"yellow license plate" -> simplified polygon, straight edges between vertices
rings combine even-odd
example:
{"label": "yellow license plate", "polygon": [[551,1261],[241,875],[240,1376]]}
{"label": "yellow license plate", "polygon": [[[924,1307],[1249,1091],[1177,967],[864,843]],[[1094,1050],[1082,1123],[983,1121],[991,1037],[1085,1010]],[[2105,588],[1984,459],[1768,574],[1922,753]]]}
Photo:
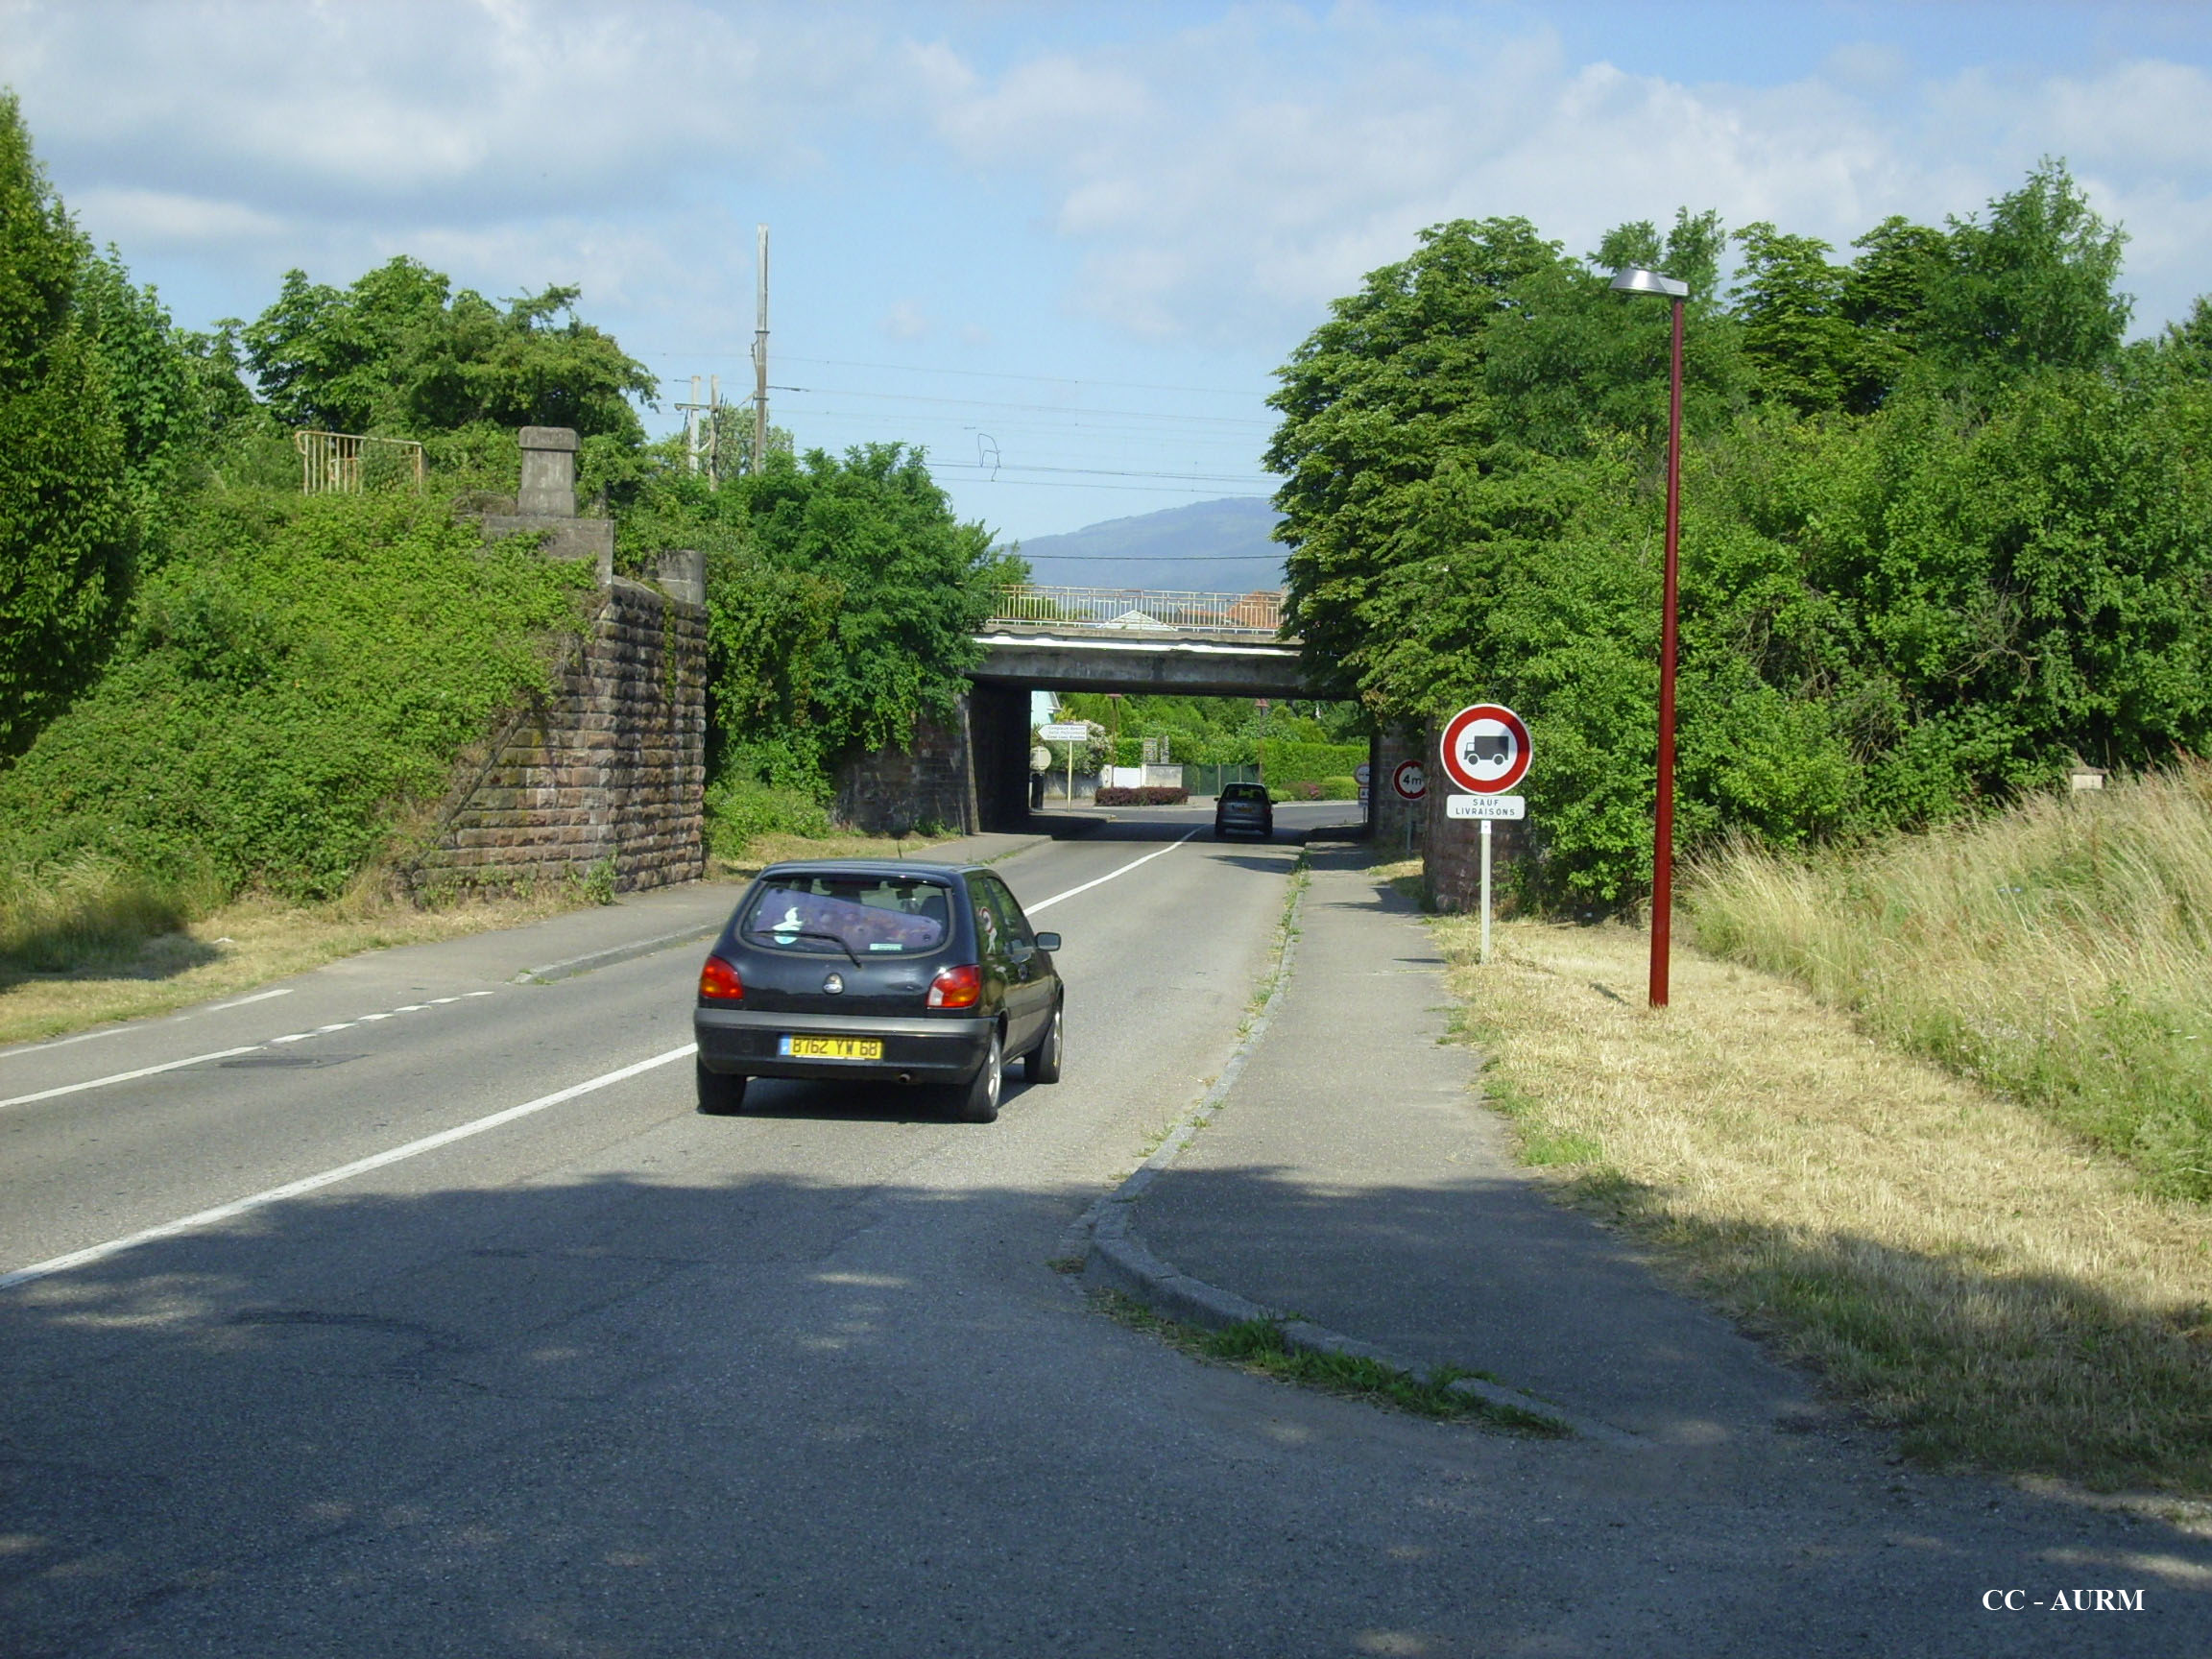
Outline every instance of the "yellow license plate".
{"label": "yellow license plate", "polygon": [[882,1058],[883,1045],[880,1039],[843,1038],[789,1035],[782,1038],[781,1051],[786,1057],[853,1060],[876,1060]]}

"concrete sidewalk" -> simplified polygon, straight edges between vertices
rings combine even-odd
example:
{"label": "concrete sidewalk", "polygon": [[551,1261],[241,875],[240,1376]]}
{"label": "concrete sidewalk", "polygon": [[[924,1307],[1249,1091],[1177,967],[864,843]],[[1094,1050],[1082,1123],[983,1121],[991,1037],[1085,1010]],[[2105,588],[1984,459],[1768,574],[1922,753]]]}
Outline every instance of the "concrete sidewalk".
{"label": "concrete sidewalk", "polygon": [[1315,848],[1291,973],[1232,1087],[1204,1129],[1144,1188],[1129,1217],[1143,1246],[1184,1274],[1419,1363],[1477,1369],[1586,1418],[1665,1443],[1708,1445],[1772,1429],[1813,1408],[1809,1389],[1723,1321],[1662,1286],[1605,1228],[1550,1202],[1509,1155],[1501,1119],[1480,1102],[1475,1051],[1448,1041],[1443,964],[1411,905],[1374,880],[1361,849]]}

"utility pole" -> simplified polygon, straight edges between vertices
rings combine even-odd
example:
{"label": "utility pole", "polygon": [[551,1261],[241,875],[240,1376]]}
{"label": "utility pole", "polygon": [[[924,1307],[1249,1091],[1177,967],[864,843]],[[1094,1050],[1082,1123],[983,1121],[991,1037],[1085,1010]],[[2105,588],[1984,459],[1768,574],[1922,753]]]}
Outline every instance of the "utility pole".
{"label": "utility pole", "polygon": [[720,471],[719,443],[721,430],[720,418],[719,376],[715,373],[709,380],[710,389],[709,409],[708,471],[710,490],[718,490]]}
{"label": "utility pole", "polygon": [[757,308],[756,338],[753,350],[756,376],[752,471],[757,475],[763,471],[768,439],[768,334],[769,228],[764,223],[757,227]]}
{"label": "utility pole", "polygon": [[695,476],[699,470],[700,442],[698,416],[700,404],[701,377],[693,374],[690,378],[690,400],[683,406],[685,410],[687,469],[688,473]]}

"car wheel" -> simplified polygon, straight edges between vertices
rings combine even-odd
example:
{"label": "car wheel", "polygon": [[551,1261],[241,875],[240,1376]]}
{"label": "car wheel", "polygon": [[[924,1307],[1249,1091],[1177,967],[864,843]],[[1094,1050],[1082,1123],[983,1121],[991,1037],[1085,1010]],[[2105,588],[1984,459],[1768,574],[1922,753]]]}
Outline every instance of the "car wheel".
{"label": "car wheel", "polygon": [[974,1076],[967,1085],[954,1087],[954,1113],[959,1121],[974,1123],[987,1123],[995,1120],[998,1113],[1004,1060],[999,1033],[995,1030],[992,1035],[987,1055]]}
{"label": "car wheel", "polygon": [[697,1109],[702,1114],[723,1116],[741,1113],[750,1078],[743,1075],[728,1075],[712,1071],[700,1060],[695,1060]]}
{"label": "car wheel", "polygon": [[1026,1081],[1036,1084],[1054,1084],[1061,1078],[1064,1037],[1064,1006],[1056,1001],[1046,1031],[1035,1047],[1027,1055],[1024,1065]]}

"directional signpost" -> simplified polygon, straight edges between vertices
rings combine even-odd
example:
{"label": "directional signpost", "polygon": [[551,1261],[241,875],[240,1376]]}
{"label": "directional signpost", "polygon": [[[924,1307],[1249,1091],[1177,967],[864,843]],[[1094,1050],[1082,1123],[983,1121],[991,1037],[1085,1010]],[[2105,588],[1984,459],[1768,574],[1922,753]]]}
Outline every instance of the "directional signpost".
{"label": "directional signpost", "polygon": [[1442,768],[1450,781],[1468,793],[1447,798],[1446,814],[1450,819],[1480,822],[1480,960],[1486,963],[1490,958],[1492,901],[1492,822],[1500,820],[1517,821],[1526,817],[1526,798],[1507,793],[1526,777],[1533,752],[1527,727],[1512,710],[1497,704],[1477,704],[1462,709],[1446,723],[1440,744]]}
{"label": "directional signpost", "polygon": [[1067,799],[1071,807],[1074,799],[1072,780],[1073,745],[1087,742],[1089,738],[1088,722],[1050,722],[1042,728],[1040,735],[1046,742],[1060,742],[1068,744],[1067,755]]}

